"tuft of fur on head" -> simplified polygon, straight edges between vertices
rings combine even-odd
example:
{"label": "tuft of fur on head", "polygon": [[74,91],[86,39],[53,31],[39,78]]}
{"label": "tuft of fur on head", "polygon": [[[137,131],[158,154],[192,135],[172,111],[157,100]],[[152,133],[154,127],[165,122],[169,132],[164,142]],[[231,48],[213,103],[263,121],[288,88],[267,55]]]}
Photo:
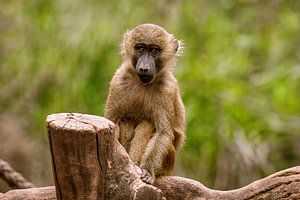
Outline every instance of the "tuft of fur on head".
{"label": "tuft of fur on head", "polygon": [[131,56],[134,55],[134,47],[137,43],[154,44],[159,46],[163,49],[162,53],[161,58],[164,59],[166,65],[169,66],[176,64],[176,56],[181,56],[183,48],[182,41],[177,40],[174,35],[167,32],[166,30],[159,26],[154,24],[142,24],[137,26],[131,30],[125,32],[123,41],[120,46],[121,48],[121,54],[124,62],[130,62]]}

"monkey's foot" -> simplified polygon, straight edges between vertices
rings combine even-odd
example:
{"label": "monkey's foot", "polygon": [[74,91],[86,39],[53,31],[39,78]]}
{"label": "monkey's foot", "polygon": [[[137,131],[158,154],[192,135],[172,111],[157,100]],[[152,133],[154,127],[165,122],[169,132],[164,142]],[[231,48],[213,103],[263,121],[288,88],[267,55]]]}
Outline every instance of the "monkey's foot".
{"label": "monkey's foot", "polygon": [[146,183],[149,184],[153,184],[154,180],[154,179],[150,174],[148,171],[149,170],[143,169],[142,168],[141,180]]}

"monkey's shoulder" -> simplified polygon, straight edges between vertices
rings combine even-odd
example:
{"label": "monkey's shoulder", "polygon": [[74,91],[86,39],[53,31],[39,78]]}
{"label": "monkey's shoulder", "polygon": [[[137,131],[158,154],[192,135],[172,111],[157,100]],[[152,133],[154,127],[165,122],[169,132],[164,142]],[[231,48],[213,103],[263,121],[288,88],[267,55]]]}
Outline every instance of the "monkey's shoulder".
{"label": "monkey's shoulder", "polygon": [[177,80],[172,72],[166,72],[159,76],[158,76],[154,86],[155,88],[156,86],[157,90],[162,91],[160,92],[167,95],[171,95],[178,92],[179,90],[179,85]]}
{"label": "monkey's shoulder", "polygon": [[110,87],[116,87],[120,88],[127,87],[132,87],[132,86],[137,84],[137,78],[135,73],[134,72],[132,67],[128,67],[128,66],[121,65],[116,71],[110,83]]}

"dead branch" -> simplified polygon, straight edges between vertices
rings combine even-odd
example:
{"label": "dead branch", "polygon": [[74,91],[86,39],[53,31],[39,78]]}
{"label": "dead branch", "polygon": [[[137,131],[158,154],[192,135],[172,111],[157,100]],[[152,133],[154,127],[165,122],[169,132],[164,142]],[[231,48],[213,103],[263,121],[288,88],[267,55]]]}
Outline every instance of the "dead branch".
{"label": "dead branch", "polygon": [[14,188],[21,189],[37,187],[34,184],[26,180],[21,174],[17,172],[6,162],[1,159],[0,160],[0,177],[6,181],[9,186]]}
{"label": "dead branch", "polygon": [[181,200],[185,199],[190,200],[210,199],[223,200],[243,200],[266,199],[270,200],[285,199],[300,199],[300,166],[278,172],[270,176],[252,183],[249,185],[239,189],[227,191],[220,191],[209,189],[197,181],[185,178],[173,176],[166,176],[156,179],[154,186],[146,184],[139,179],[140,170],[129,158],[127,153],[117,140],[114,131],[114,124],[105,118],[90,115],[72,114],[54,114],[47,117],[47,123],[50,145],[55,183],[55,187],[49,187],[20,190],[13,190],[1,195],[0,200],[9,199],[42,199],[46,200],[51,199],[110,199],[114,200],[123,199],[141,199],[145,200],[149,199],[153,200],[160,199]]}

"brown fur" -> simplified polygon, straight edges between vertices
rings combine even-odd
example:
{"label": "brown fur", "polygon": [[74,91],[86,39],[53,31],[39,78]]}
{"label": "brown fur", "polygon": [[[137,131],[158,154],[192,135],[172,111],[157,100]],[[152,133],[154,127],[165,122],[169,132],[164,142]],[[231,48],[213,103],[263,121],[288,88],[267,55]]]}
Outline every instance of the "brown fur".
{"label": "brown fur", "polygon": [[[118,125],[119,131],[119,141],[123,145],[133,161],[143,169],[147,169],[152,176],[169,175],[173,168],[175,160],[175,155],[182,145],[185,137],[185,113],[184,106],[181,99],[178,84],[172,72],[172,68],[176,61],[176,57],[179,43],[173,36],[157,25],[149,24],[144,24],[138,26],[132,30],[125,33],[123,42],[121,46],[121,50],[123,57],[123,63],[116,72],[110,84],[109,94],[107,98],[105,116]],[[137,43],[156,44],[162,48],[161,57],[164,64],[162,69],[156,76],[154,80],[151,84],[147,85],[142,84],[138,78],[131,61],[134,54],[134,45]]]}

